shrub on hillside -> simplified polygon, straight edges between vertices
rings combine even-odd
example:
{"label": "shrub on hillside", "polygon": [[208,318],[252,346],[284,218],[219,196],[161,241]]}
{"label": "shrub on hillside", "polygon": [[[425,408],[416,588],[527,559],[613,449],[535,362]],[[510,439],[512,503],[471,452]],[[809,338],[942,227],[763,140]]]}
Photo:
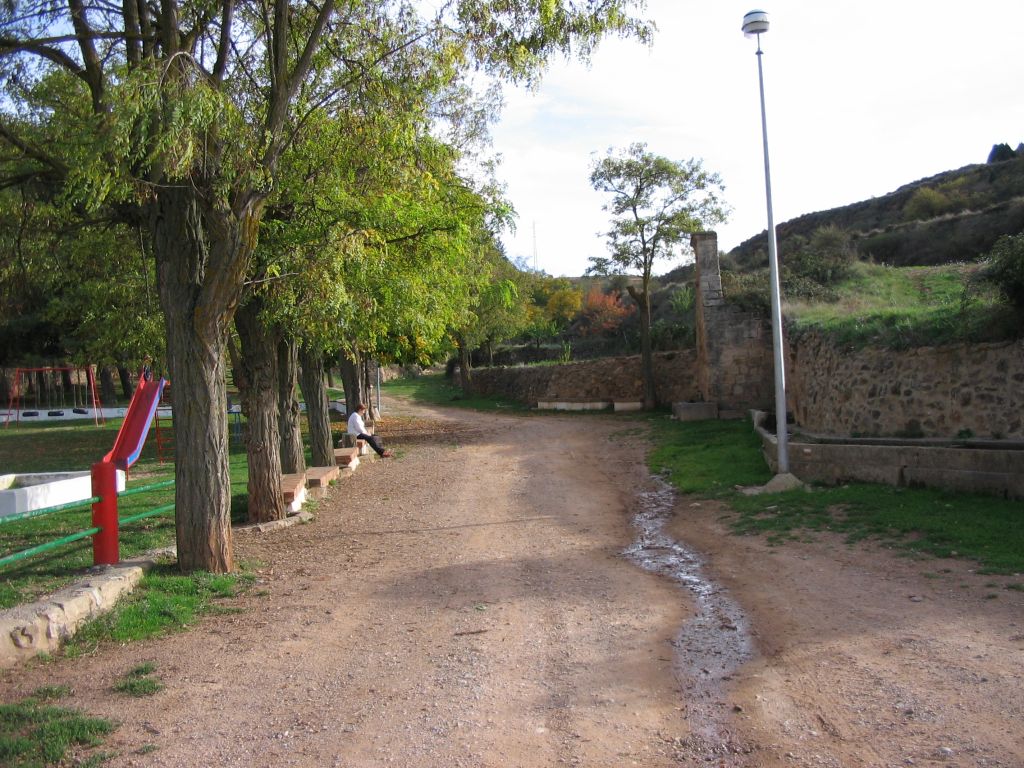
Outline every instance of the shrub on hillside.
{"label": "shrub on hillside", "polygon": [[903,217],[905,221],[925,220],[934,218],[950,211],[953,206],[949,198],[942,192],[936,189],[928,187],[920,187],[912,194],[903,208]]}
{"label": "shrub on hillside", "polygon": [[802,282],[811,281],[825,287],[831,287],[849,278],[856,256],[856,251],[847,232],[841,228],[829,225],[818,228],[811,236],[810,240],[791,255],[783,259],[783,281],[788,282]]}
{"label": "shrub on hillside", "polygon": [[722,271],[721,275],[723,294],[729,304],[751,311],[758,311],[766,314],[770,311],[771,303],[769,287],[769,274],[768,269],[751,272]]}
{"label": "shrub on hillside", "polygon": [[989,254],[989,265],[986,271],[986,277],[997,286],[1008,302],[1018,310],[1024,310],[1024,232],[1014,235],[1006,235],[999,239]]}

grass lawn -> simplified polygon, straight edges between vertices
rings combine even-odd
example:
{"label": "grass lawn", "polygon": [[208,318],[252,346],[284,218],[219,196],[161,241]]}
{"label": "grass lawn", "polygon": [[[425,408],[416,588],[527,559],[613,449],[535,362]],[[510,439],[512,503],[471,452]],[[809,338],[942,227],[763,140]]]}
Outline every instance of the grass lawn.
{"label": "grass lawn", "polygon": [[825,331],[841,344],[857,347],[868,345],[896,349],[964,342],[994,341],[1015,337],[1019,332],[1019,319],[999,297],[994,287],[980,280],[981,264],[949,264],[940,266],[899,268],[857,261],[851,278],[837,287],[838,300],[827,302],[787,302],[784,310],[788,325],[795,334],[805,329]]}
{"label": "grass lawn", "polygon": [[676,422],[663,417],[652,419],[652,435],[656,446],[648,458],[651,470],[664,475],[682,492],[726,501],[736,513],[729,524],[737,534],[765,534],[775,544],[826,529],[844,534],[849,543],[871,538],[909,553],[921,552],[943,557],[954,556],[977,560],[982,571],[1003,574],[1024,574],[1024,502],[923,488],[896,488],[884,485],[853,483],[837,487],[820,486],[778,494],[747,496],[735,491],[735,486],[763,485],[771,476],[760,452],[760,443],[747,421]]}
{"label": "grass lawn", "polygon": [[[0,428],[0,466],[7,473],[87,470],[112,448],[121,421],[115,419],[97,427],[88,419],[75,422],[41,422]],[[92,542],[89,538],[4,567],[0,573],[0,609],[34,600],[79,578],[92,564]],[[0,525],[0,554],[9,554],[92,527],[90,506],[79,509]],[[121,557],[128,558],[174,544],[175,533],[173,511],[136,522],[121,530]],[[173,464],[158,462],[154,430],[151,430],[141,457],[129,473],[128,487],[133,488],[173,478]],[[229,446],[232,481],[232,516],[234,520],[245,520],[247,498],[247,467],[244,445],[235,439]],[[174,489],[169,488],[120,499],[119,514],[124,517],[174,502]]]}
{"label": "grass lawn", "polygon": [[385,393],[406,397],[413,401],[428,404],[475,409],[489,411],[510,411],[523,413],[529,412],[529,408],[521,403],[492,397],[464,396],[460,387],[454,384],[441,373],[432,373],[413,378],[399,379],[383,384],[382,389]]}

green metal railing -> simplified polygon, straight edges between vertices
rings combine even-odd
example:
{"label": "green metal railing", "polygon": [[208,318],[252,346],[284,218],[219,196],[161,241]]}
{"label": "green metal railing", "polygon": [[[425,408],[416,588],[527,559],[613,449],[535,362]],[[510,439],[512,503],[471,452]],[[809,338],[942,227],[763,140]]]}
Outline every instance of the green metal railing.
{"label": "green metal railing", "polygon": [[[0,557],[0,567],[24,560],[33,556],[54,550],[89,537],[101,535],[104,531],[104,526],[99,525],[19,551]],[[94,510],[105,501],[101,496],[94,496],[87,499],[17,513],[0,518],[0,526],[29,519],[93,506]],[[113,499],[113,508],[116,515],[117,499],[146,493],[175,486],[175,481],[171,479],[157,482],[117,492]],[[170,503],[136,514],[117,519],[114,528],[115,536],[120,527],[173,510],[176,504]]]}

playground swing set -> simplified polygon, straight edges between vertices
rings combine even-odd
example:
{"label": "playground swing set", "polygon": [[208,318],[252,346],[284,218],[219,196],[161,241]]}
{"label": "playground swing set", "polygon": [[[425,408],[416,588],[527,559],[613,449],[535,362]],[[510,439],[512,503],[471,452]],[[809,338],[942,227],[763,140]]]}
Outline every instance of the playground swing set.
{"label": "playground swing set", "polygon": [[97,391],[93,366],[77,367],[48,367],[16,368],[5,420],[5,427],[13,420],[20,422],[22,418],[36,418],[45,412],[48,417],[62,417],[69,406],[74,414],[87,415],[91,409],[95,425],[105,423],[101,404]]}

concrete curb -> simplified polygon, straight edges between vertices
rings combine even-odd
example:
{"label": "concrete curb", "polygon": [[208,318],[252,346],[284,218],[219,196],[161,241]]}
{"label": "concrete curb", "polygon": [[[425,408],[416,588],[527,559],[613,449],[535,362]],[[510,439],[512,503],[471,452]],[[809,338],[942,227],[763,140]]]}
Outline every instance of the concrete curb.
{"label": "concrete curb", "polygon": [[[99,566],[83,580],[60,590],[36,602],[18,606],[0,612],[0,669],[10,669],[38,655],[57,651],[85,622],[111,610],[120,598],[133,591],[141,579],[160,559],[167,557],[176,558],[176,547],[170,547],[112,566]],[[315,518],[311,512],[301,511],[282,520],[234,528],[234,533],[260,533],[278,530],[300,523],[310,522]]]}
{"label": "concrete curb", "polygon": [[112,566],[100,566],[83,581],[60,590],[39,601],[19,606],[0,612],[0,668],[8,669],[40,654],[54,652],[85,622],[110,610],[123,595],[132,591],[145,573],[155,565],[160,557],[168,555],[177,556],[173,547]]}

